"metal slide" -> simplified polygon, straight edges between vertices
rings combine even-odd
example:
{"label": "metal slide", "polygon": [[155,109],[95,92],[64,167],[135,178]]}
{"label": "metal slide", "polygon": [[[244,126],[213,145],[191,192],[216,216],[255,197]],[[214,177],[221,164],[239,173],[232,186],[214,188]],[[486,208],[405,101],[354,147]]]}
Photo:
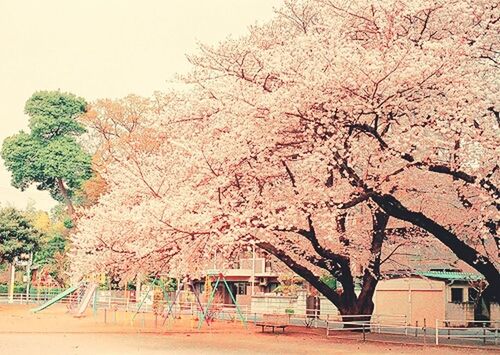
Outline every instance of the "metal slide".
{"label": "metal slide", "polygon": [[79,317],[83,316],[83,315],[91,300],[97,288],[97,284],[89,284],[86,290],[82,300],[79,306],[77,311],[74,316]]}
{"label": "metal slide", "polygon": [[73,286],[60,293],[45,303],[36,308],[35,308],[31,310],[34,314],[35,313],[39,312],[47,308],[56,303],[68,295],[76,291],[81,285],[79,284],[74,286]]}

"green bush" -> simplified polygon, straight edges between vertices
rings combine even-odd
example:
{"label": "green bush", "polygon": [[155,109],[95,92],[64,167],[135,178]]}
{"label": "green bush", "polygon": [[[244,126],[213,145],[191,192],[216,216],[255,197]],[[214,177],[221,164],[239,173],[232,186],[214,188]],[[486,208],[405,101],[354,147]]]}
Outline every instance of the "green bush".
{"label": "green bush", "polygon": [[[47,288],[41,287],[39,288],[35,287],[31,287],[30,290],[30,295],[32,296],[36,296],[40,291],[40,294],[57,294],[63,291],[64,291],[64,289],[58,288]],[[26,285],[15,285],[14,288],[14,293],[26,293]],[[4,294],[8,293],[8,285],[6,284],[0,284],[0,294]]]}
{"label": "green bush", "polygon": [[[26,292],[26,286],[22,285],[15,285],[14,288],[14,293],[21,293]],[[0,284],[0,293],[8,293],[8,285],[6,284]]]}

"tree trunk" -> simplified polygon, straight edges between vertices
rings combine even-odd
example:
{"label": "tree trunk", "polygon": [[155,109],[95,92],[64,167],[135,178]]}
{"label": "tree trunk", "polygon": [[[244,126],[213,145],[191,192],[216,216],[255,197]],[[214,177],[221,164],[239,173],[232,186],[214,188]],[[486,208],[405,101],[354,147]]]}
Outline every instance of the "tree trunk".
{"label": "tree trunk", "polygon": [[68,214],[73,218],[73,217],[75,213],[74,207],[70,198],[69,195],[68,191],[64,185],[63,181],[61,178],[57,178],[57,182],[59,190],[65,201],[66,202]]}
{"label": "tree trunk", "polygon": [[386,213],[379,209],[372,208],[373,232],[370,250],[371,257],[369,263],[364,271],[362,288],[360,293],[355,300],[351,307],[338,308],[344,322],[354,322],[358,324],[346,324],[344,328],[359,328],[364,323],[369,323],[374,309],[373,296],[380,277],[380,267],[382,246],[385,238],[385,231],[389,218]]}
{"label": "tree trunk", "polygon": [[[380,209],[370,205],[372,212],[373,231],[370,248],[371,257],[369,263],[364,271],[362,288],[358,297],[355,292],[355,282],[351,270],[350,257],[338,255],[320,246],[316,237],[311,217],[308,220],[310,229],[300,233],[315,245],[315,250],[329,259],[323,259],[324,265],[316,265],[326,270],[342,284],[342,294],[338,293],[327,285],[316,275],[306,267],[298,263],[284,251],[267,242],[261,242],[256,245],[278,258],[293,271],[307,281],[336,306],[344,322],[355,322],[359,324],[344,324],[345,328],[360,328],[360,322],[369,322],[374,309],[374,305],[372,300],[380,275],[380,267],[382,246],[386,235],[385,230],[390,216]],[[339,218],[337,222],[337,230],[342,236],[341,242],[347,246],[349,241],[345,236],[345,218]],[[329,265],[336,265],[334,269]]]}
{"label": "tree trunk", "polygon": [[[278,258],[294,272],[303,278],[331,302],[336,306],[344,321],[352,322],[355,321],[370,321],[374,306],[372,298],[379,278],[373,276],[373,271],[365,269],[365,275],[361,292],[359,298],[354,291],[355,287],[349,264],[342,264],[341,269],[338,273],[338,280],[342,285],[343,292],[340,294],[328,286],[317,276],[307,268],[299,264],[283,251],[268,243],[259,243],[258,246]],[[378,247],[383,242],[383,238],[374,238],[375,242],[372,241],[372,249],[374,244]],[[375,263],[379,266],[380,257],[374,257]],[[347,323],[346,328],[360,327],[358,325],[348,325]],[[366,317],[351,317],[355,315],[366,315]]]}
{"label": "tree trunk", "polygon": [[[358,299],[352,307],[340,307],[339,310],[343,322],[346,322],[343,327],[346,329],[353,328],[357,331],[362,331],[362,329],[358,329],[364,324],[370,324],[371,319],[374,308],[374,304],[371,298],[365,302],[362,302]],[[369,331],[370,327],[367,325],[365,331]]]}

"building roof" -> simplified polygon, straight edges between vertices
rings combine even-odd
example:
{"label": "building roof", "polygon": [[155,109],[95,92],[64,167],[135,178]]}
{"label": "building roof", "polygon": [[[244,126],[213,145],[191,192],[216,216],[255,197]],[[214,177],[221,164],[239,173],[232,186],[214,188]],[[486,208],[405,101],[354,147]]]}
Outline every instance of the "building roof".
{"label": "building roof", "polygon": [[458,281],[477,281],[483,279],[483,276],[478,274],[462,272],[448,271],[427,271],[423,272],[418,272],[415,274],[431,278]]}

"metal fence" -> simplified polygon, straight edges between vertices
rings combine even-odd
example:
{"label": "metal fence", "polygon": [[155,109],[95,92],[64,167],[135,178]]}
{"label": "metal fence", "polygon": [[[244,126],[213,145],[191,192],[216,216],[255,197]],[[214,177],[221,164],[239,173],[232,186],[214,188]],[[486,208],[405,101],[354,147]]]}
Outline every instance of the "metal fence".
{"label": "metal fence", "polygon": [[436,345],[440,345],[440,339],[453,340],[459,339],[472,341],[476,344],[481,343],[484,345],[498,345],[500,339],[499,329],[500,321],[480,321],[466,320],[467,324],[476,326],[469,327],[449,326],[458,320],[436,320],[434,327],[428,327],[425,320],[420,326],[417,321],[413,326],[407,321],[407,317],[403,315],[399,316],[370,315],[358,315],[354,316],[348,316],[348,321],[344,320],[340,317],[328,317],[326,328],[327,337],[336,332],[357,331],[362,339],[366,340],[368,334],[384,334],[398,336],[392,339],[399,341],[403,339],[411,340],[411,337],[420,339],[416,343],[426,344],[434,341]]}
{"label": "metal fence", "polygon": [[[45,292],[37,293],[31,293],[28,295],[25,293],[14,293],[13,295],[12,302],[10,302],[9,295],[8,293],[0,293],[0,303],[28,304],[29,303],[42,303],[47,301],[51,299],[57,295],[61,291],[54,291],[50,290]],[[64,303],[70,298],[66,297],[66,298],[61,301]]]}
{"label": "metal fence", "polygon": [[499,336],[499,331],[500,321],[483,321],[465,320],[465,323],[472,325],[472,327],[455,327],[449,325],[459,322],[463,322],[463,320],[454,320],[451,319],[447,320],[436,320],[434,332],[435,336],[435,344],[438,345],[441,339],[466,339],[481,340],[485,344],[491,342],[498,346]]}
{"label": "metal fence", "polygon": [[[461,339],[489,345],[498,345],[500,336],[500,321],[483,321],[465,320],[469,327],[449,326],[458,320],[436,320],[434,327],[429,327],[424,320],[424,324],[410,324],[405,315],[385,315],[381,314],[365,315],[322,315],[319,309],[307,309],[304,314],[282,312],[288,315],[288,325],[325,329],[327,336],[337,335],[352,332],[359,335],[363,340],[367,340],[367,335],[382,334],[398,336],[396,341],[407,342],[402,339],[418,338],[423,344],[434,342],[437,346],[445,340]],[[252,312],[250,307],[246,305],[239,306],[240,313],[234,304],[211,304],[208,311],[206,303],[199,303],[195,301],[170,303],[166,301],[138,302],[130,298],[105,295],[101,297],[97,296],[92,302],[93,309],[104,312],[104,322],[117,322],[120,311],[128,315],[128,320],[137,318],[144,325],[147,314],[154,314],[155,328],[159,319],[165,319],[165,315],[174,318],[184,316],[188,316],[199,319],[203,314],[212,319],[234,321],[242,316],[244,321],[255,324],[262,321],[265,313]],[[34,304],[46,302],[54,297],[58,292],[46,291],[29,297],[25,294],[18,293],[13,295],[12,304]],[[76,293],[65,297],[58,302],[69,306],[79,302],[82,293]],[[8,294],[0,292],[0,304],[9,302]]]}

